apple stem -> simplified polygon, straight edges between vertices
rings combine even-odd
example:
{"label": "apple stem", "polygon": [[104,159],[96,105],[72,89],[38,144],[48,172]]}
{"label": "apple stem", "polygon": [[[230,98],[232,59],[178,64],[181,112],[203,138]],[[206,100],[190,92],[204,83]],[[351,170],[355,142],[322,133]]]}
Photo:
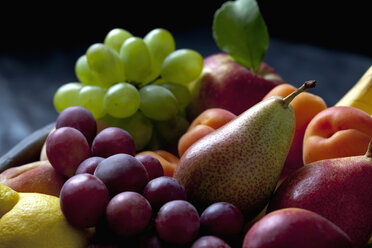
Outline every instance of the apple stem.
{"label": "apple stem", "polygon": [[365,155],[366,157],[371,158],[372,158],[372,137],[369,143],[367,151]]}
{"label": "apple stem", "polygon": [[310,80],[308,81],[307,81],[299,88],[293,92],[283,99],[283,105],[285,108],[288,107],[289,103],[298,95],[303,92],[307,91],[308,89],[313,88],[316,86],[316,81],[314,80]]}

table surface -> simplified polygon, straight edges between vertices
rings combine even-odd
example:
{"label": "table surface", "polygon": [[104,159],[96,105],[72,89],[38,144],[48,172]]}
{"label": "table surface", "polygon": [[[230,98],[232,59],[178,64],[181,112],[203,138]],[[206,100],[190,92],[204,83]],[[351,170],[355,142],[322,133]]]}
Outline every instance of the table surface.
{"label": "table surface", "polygon": [[[51,50],[47,52],[34,54],[0,53],[0,157],[16,144],[36,130],[54,121],[57,115],[52,102],[53,96],[58,87],[68,82],[72,82],[77,80],[74,73],[74,66],[76,59],[86,51],[87,46],[82,46],[64,50]],[[264,61],[269,64],[289,83],[298,86],[303,82],[310,79],[315,79],[318,83],[316,88],[311,92],[324,98],[328,106],[334,105],[359,79],[372,64],[372,58],[362,54],[330,49],[302,43],[292,42],[271,37],[269,49]],[[220,51],[215,43],[210,28],[195,28],[174,34],[177,48],[189,48],[197,50],[205,57]]]}

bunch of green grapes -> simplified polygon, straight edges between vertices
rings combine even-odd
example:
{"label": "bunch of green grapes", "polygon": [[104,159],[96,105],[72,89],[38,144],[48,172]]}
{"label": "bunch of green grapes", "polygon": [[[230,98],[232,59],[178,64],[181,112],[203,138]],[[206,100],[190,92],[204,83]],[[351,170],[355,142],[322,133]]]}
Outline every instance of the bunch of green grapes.
{"label": "bunch of green grapes", "polygon": [[197,51],[190,49],[175,49],[175,40],[171,33],[165,29],[159,28],[152,30],[142,38],[133,36],[130,32],[119,28],[115,28],[108,32],[103,43],[92,44],[83,55],[78,58],[75,65],[75,73],[78,81],[67,83],[59,87],[54,96],[54,105],[58,113],[70,106],[82,106],[90,110],[96,119],[102,121],[111,126],[116,126],[127,130],[134,138],[137,151],[146,148],[157,149],[161,143],[175,144],[182,133],[186,131],[188,124],[184,112],[191,99],[190,87],[200,75],[203,68],[203,58]]}

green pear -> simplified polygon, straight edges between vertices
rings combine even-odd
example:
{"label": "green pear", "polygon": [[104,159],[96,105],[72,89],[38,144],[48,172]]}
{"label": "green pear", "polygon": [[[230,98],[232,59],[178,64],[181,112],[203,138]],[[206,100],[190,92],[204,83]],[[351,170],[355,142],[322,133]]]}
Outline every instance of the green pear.
{"label": "green pear", "polygon": [[293,109],[290,103],[294,97],[309,88],[315,87],[315,81],[308,81],[293,93],[285,98],[277,96],[261,101],[241,114],[236,118],[217,130],[195,142],[182,156],[175,170],[174,176],[185,188],[189,200],[200,210],[215,202],[230,202],[239,208],[247,218],[251,218],[258,214],[267,203],[275,188],[291,145],[295,127],[295,117]]}
{"label": "green pear", "polygon": [[295,172],[285,179],[278,188],[270,201],[268,208],[268,212],[274,211],[280,209],[294,207],[310,210],[319,214],[333,222],[349,235],[355,248],[360,247],[365,247],[372,233],[372,138],[365,155],[320,160],[306,165]]}

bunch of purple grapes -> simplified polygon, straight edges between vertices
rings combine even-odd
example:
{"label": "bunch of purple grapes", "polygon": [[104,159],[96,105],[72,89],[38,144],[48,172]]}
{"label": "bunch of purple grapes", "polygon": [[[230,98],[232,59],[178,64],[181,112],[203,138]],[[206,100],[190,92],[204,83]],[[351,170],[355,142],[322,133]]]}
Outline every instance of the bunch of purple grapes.
{"label": "bunch of purple grapes", "polygon": [[128,132],[120,128],[110,127],[103,130],[97,134],[97,126],[93,115],[85,108],[76,106],[67,108],[60,113],[56,121],[56,129],[48,137],[46,143],[47,156],[53,167],[68,178],[61,190],[60,197],[60,204],[62,212],[69,223],[79,228],[94,228],[94,234],[91,247],[194,247],[230,247],[228,241],[241,239],[244,223],[243,216],[239,209],[230,203],[221,202],[213,204],[200,213],[188,200],[184,187],[174,178],[165,176],[160,162],[152,156],[143,154],[136,155],[134,141]]}

